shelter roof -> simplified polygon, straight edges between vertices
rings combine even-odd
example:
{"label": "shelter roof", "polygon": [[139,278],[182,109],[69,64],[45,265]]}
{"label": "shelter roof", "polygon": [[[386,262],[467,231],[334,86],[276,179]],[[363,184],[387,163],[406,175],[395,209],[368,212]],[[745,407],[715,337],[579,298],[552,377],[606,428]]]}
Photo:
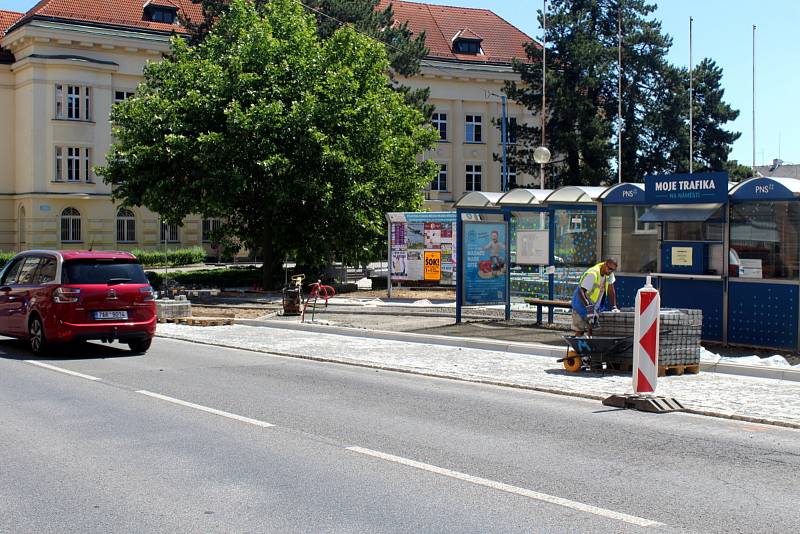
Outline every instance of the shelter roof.
{"label": "shelter roof", "polygon": [[734,188],[729,191],[730,197],[732,201],[785,200],[791,200],[800,199],[800,179],[794,178],[766,177],[754,177],[746,180],[737,184]]}
{"label": "shelter roof", "polygon": [[546,198],[546,202],[550,203],[554,202],[577,203],[591,203],[597,201],[607,188],[600,186],[566,186],[556,190]]}
{"label": "shelter roof", "polygon": [[511,205],[533,205],[542,204],[544,201],[554,190],[550,189],[525,189],[519,188],[517,189],[513,189],[506,193],[499,199],[498,204],[502,206]]}
{"label": "shelter roof", "polygon": [[503,193],[495,192],[482,192],[477,191],[464,194],[454,205],[455,208],[487,208],[498,207],[498,202],[503,195]]}

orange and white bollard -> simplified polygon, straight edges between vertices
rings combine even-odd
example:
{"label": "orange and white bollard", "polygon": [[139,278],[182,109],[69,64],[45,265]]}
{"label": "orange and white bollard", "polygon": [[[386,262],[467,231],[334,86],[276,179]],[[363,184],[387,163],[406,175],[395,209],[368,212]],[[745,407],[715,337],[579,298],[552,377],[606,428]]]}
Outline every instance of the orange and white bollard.
{"label": "orange and white bollard", "polygon": [[651,279],[648,275],[645,286],[637,292],[635,307],[633,362],[633,388],[634,394],[648,393],[655,394],[658,370],[659,334],[660,296],[658,292],[651,284]]}

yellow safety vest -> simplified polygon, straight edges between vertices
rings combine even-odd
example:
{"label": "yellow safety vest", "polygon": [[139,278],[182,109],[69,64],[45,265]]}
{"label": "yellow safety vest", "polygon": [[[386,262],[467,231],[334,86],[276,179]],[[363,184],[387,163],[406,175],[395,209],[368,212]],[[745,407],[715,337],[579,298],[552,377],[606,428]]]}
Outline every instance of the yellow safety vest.
{"label": "yellow safety vest", "polygon": [[600,282],[603,278],[605,282],[605,286],[603,289],[603,294],[607,294],[609,286],[608,277],[609,276],[603,277],[601,273],[601,267],[604,263],[600,263],[588,269],[582,275],[579,281],[579,287],[581,287],[586,276],[591,274],[594,275],[594,282],[591,290],[586,292],[587,297],[589,300],[590,304],[598,304],[598,301],[601,295],[601,286]]}

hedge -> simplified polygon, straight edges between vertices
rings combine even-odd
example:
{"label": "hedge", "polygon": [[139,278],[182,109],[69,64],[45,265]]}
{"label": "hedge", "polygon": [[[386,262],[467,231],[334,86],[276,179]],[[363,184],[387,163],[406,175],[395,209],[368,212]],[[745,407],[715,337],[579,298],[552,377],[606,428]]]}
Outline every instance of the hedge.
{"label": "hedge", "polygon": [[0,268],[1,268],[17,253],[13,252],[4,252],[0,251]]}
{"label": "hedge", "polygon": [[165,255],[167,266],[178,266],[195,264],[204,262],[206,255],[205,251],[200,247],[187,248],[172,250],[167,250],[166,253],[162,250],[135,250],[131,251],[140,261],[144,266],[152,266],[165,265]]}
{"label": "hedge", "polygon": [[[169,272],[167,276],[169,280],[183,286],[199,286],[216,288],[251,287],[262,284],[262,270],[257,267],[242,267],[236,268]],[[160,289],[163,283],[164,273],[160,271],[147,271],[147,275],[150,282],[156,289]]]}

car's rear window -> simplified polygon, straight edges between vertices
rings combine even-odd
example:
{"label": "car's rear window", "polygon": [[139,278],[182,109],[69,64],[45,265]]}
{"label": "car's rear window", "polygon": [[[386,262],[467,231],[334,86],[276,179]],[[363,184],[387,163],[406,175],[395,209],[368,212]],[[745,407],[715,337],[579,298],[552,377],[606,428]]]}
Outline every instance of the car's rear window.
{"label": "car's rear window", "polygon": [[83,260],[72,260],[64,262],[62,270],[63,283],[72,284],[149,284],[140,264],[133,260],[119,260],[85,259]]}

